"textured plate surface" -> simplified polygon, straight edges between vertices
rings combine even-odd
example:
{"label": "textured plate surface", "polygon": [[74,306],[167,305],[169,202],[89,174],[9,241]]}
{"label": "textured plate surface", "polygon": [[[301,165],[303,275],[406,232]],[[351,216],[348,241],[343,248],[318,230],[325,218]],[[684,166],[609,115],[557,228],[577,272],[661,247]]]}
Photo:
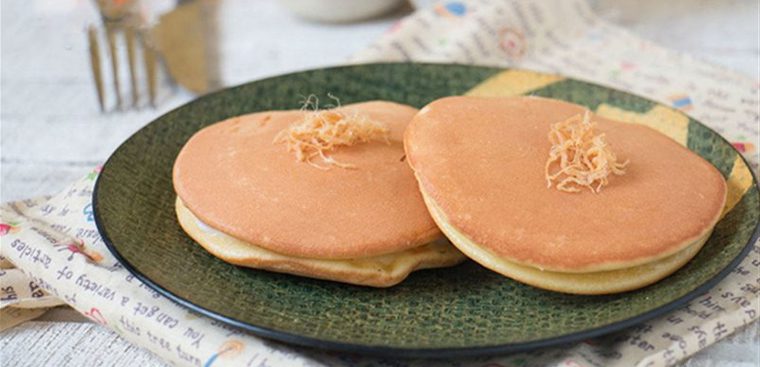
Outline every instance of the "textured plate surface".
{"label": "textured plate surface", "polygon": [[[580,81],[522,71],[457,65],[406,64],[373,64],[306,71],[253,82],[199,98],[153,121],[122,144],[103,167],[94,192],[96,223],[110,249],[133,274],[169,298],[211,317],[267,337],[298,344],[339,350],[398,356],[443,357],[509,352],[576,341],[624,328],[676,308],[715,285],[749,250],[760,216],[757,183],[744,161],[728,142],[707,127],[676,111],[640,97]],[[175,216],[171,173],[174,159],[186,140],[201,127],[234,116],[255,111],[298,108],[299,95],[314,93],[325,99],[328,92],[340,97],[343,104],[375,99],[396,101],[420,107],[437,98],[456,94],[491,95],[533,94],[571,101],[618,119],[649,124],[672,136],[714,164],[727,177],[735,205],[721,221],[704,247],[694,259],[674,275],[641,290],[611,296],[575,296],[545,291],[517,283],[468,261],[457,267],[416,272],[399,285],[388,289],[373,289],[237,267],[212,257],[182,231]]]}

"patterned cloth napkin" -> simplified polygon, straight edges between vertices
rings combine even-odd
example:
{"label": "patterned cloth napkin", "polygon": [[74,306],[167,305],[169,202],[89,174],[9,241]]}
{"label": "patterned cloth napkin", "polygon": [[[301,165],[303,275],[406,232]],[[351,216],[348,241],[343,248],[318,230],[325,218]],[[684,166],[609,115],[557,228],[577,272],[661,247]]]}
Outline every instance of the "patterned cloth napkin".
{"label": "patterned cloth napkin", "polygon": [[[545,365],[568,366],[670,366],[757,320],[760,303],[760,246],[757,242],[749,256],[718,286],[676,311],[615,334],[564,347],[542,349],[528,353],[450,361],[391,360],[315,351],[264,340],[186,310],[148,288],[123,268],[106,249],[94,225],[91,201],[92,189],[100,169],[96,169],[57,195],[4,204],[0,209],[2,216],[0,258],[0,330],[41,315],[49,307],[66,303],[99,324],[110,328],[131,342],[148,349],[172,364],[197,366],[221,365],[358,366],[387,364],[397,366],[522,366]],[[355,62],[402,60],[463,63],[517,67],[557,73],[641,94],[684,111],[718,131],[743,152],[756,172],[758,165],[757,144],[760,99],[756,80],[660,47],[598,19],[583,0],[551,0],[536,2],[525,0],[501,0],[497,1],[448,1],[404,18],[372,46],[354,57]]]}

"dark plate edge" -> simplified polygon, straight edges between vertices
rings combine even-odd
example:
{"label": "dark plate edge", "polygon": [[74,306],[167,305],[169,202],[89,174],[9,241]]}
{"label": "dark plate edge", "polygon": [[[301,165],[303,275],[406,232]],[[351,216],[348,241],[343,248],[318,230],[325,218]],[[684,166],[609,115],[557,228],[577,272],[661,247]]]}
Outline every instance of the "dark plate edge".
{"label": "dark plate edge", "polygon": [[[160,294],[176,303],[205,316],[245,330],[262,337],[291,344],[320,349],[386,357],[417,358],[451,358],[506,354],[577,342],[614,332],[638,324],[674,310],[705,293],[726,277],[749,253],[760,234],[760,222],[759,220],[748,242],[737,256],[715,276],[685,295],[659,307],[634,317],[586,330],[534,341],[478,347],[430,348],[400,348],[370,345],[362,345],[323,340],[269,328],[257,326],[210,311],[174,294],[145,276],[123,257],[115,247],[102,224],[98,202],[98,194],[102,172],[106,170],[114,154],[145,128],[150,122],[134,133],[119,146],[103,165],[93,190],[93,207],[95,224],[107,248],[124,267],[138,279]],[[504,68],[445,63],[387,63],[371,63],[321,68],[320,70],[329,70],[349,68],[360,66],[409,64],[444,66],[448,65],[465,66],[490,69],[517,70],[513,68]],[[716,135],[733,149],[749,169],[754,185],[760,189],[756,175],[744,156],[724,137],[708,126],[695,119],[692,119]],[[581,79],[566,77],[566,78],[632,95],[662,106],[662,103],[631,93]],[[157,120],[195,101],[247,84],[243,83],[200,97],[169,111],[153,120]],[[257,80],[248,83],[298,74],[310,70],[303,70]]]}

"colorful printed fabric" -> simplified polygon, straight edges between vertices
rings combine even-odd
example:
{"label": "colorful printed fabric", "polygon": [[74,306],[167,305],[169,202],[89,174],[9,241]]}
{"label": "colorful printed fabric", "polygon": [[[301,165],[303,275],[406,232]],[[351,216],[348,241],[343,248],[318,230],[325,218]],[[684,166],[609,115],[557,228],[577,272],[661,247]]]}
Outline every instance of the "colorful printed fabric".
{"label": "colorful printed fabric", "polygon": [[[318,352],[266,341],[188,311],[156,293],[127,272],[106,249],[94,225],[90,200],[98,168],[55,196],[8,203],[0,207],[0,330],[39,315],[47,308],[64,302],[94,321],[115,331],[126,339],[149,350],[173,364],[193,366],[231,365],[346,366],[390,365],[401,366],[602,366],[671,366],[758,319],[760,280],[757,276],[760,259],[758,242],[748,257],[715,288],[676,311],[624,331],[574,345],[497,357],[447,361],[415,361],[393,360]],[[592,81],[646,96],[690,114],[730,139],[747,157],[754,170],[758,168],[758,84],[751,79],[655,45],[598,19],[582,0],[550,0],[538,2],[525,0],[500,0],[496,1],[446,1],[404,19],[371,47],[355,57],[353,61],[409,60],[509,66],[546,71]],[[680,130],[673,128],[672,135],[677,138]]]}

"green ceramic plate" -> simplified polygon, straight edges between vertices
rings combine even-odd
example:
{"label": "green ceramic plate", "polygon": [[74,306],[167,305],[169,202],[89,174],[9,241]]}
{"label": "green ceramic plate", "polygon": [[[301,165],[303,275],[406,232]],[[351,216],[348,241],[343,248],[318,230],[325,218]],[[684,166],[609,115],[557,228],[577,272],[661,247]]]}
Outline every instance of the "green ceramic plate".
{"label": "green ceramic plate", "polygon": [[[210,317],[272,339],[321,348],[397,356],[440,357],[503,353],[576,341],[624,328],[672,310],[709,289],[728,273],[749,250],[760,214],[757,183],[741,157],[727,141],[705,126],[673,110],[637,96],[580,81],[514,70],[456,65],[406,64],[373,64],[306,71],[253,82],[199,98],[155,120],[128,139],[107,161],[97,182],[94,197],[96,221],[103,238],[120,261],[141,280],[173,300]],[[298,96],[313,93],[324,96],[329,92],[340,97],[343,104],[374,99],[397,101],[420,107],[442,96],[463,94],[477,87],[475,94],[514,94],[527,93],[571,101],[608,114],[620,114],[646,122],[668,120],[666,131],[715,165],[728,179],[737,197],[735,207],[722,219],[702,251],[680,271],[656,284],[637,291],[607,296],[575,296],[545,291],[517,283],[470,262],[451,268],[415,272],[400,285],[387,289],[373,289],[237,267],[209,255],[182,231],[175,218],[171,171],[176,155],[188,138],[200,128],[226,118],[255,111],[298,108]]]}

